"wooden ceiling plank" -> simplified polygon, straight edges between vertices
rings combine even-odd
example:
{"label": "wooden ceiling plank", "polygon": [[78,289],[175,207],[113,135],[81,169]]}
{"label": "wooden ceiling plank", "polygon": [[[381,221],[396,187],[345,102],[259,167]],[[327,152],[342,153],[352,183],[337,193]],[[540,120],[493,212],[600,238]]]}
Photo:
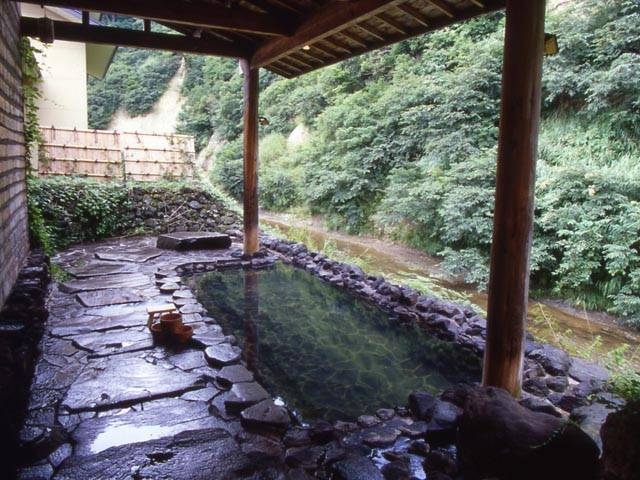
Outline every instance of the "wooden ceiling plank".
{"label": "wooden ceiling plank", "polygon": [[[249,52],[236,45],[210,40],[197,39],[192,37],[154,32],[146,32],[139,30],[97,26],[86,26],[78,23],[54,21],[55,39],[78,42],[114,45],[164,50],[191,53],[196,53],[236,58],[249,56]],[[39,19],[21,17],[21,31],[24,36],[37,37]]]}
{"label": "wooden ceiling plank", "polygon": [[398,32],[406,35],[408,31],[408,28],[402,25],[392,17],[386,13],[382,13],[378,15],[377,14],[377,18]]}
{"label": "wooden ceiling plank", "polygon": [[315,49],[320,51],[331,58],[337,58],[337,56],[334,51],[332,51],[328,48],[323,45],[319,42],[318,42],[311,45],[310,44],[311,49]]}
{"label": "wooden ceiling plank", "polygon": [[87,0],[26,0],[22,3],[28,3],[47,6],[78,8],[76,9],[125,15],[158,21],[167,21],[173,23],[202,27],[245,32],[273,36],[283,36],[291,33],[291,26],[286,22],[281,20],[277,15],[259,14],[248,9],[228,8],[221,6],[172,1],[142,0],[131,1],[125,0],[111,0],[107,1]]}
{"label": "wooden ceiling plank", "polygon": [[405,0],[354,0],[338,8],[332,2],[310,15],[298,26],[290,37],[275,38],[267,41],[258,48],[252,59],[253,68],[269,64],[274,60],[281,57],[306,45],[343,31],[347,28],[385,11]]}
{"label": "wooden ceiling plank", "polygon": [[[431,18],[428,26],[422,25],[416,27],[408,28],[407,35],[397,34],[388,36],[384,41],[371,42],[366,51],[370,51],[387,46],[402,40],[443,28],[457,22],[476,17],[480,14],[500,10],[504,8],[504,0],[485,0],[485,7],[481,12],[476,8],[469,8],[458,11],[456,19],[452,19],[447,16],[440,16]],[[346,54],[335,51],[338,58],[331,60],[327,60],[323,67],[338,63],[361,54],[363,50],[352,48],[352,52]],[[333,47],[332,43],[336,43],[340,42],[338,38],[333,42],[326,37],[321,40]],[[309,70],[303,73],[307,73],[313,70]]]}
{"label": "wooden ceiling plank", "polygon": [[[347,38],[358,45],[363,48],[367,48],[367,44],[364,40],[348,30],[344,30],[339,32],[339,34]],[[384,40],[383,36],[379,39]]]}
{"label": "wooden ceiling plank", "polygon": [[[315,44],[314,46],[310,46],[310,49],[305,50],[305,49],[301,50],[300,53],[305,56],[317,61],[321,63],[325,63],[326,59],[322,56],[317,54],[312,50],[317,48]],[[331,58],[335,58],[335,56],[331,54]]]}
{"label": "wooden ceiling plank", "polygon": [[385,37],[376,29],[363,22],[355,25],[358,29],[359,28],[370,35],[380,40],[384,40]]}
{"label": "wooden ceiling plank", "polygon": [[417,9],[408,4],[400,4],[395,7],[402,11],[402,12],[411,17],[418,23],[426,27],[430,26],[429,25],[429,21],[427,17],[421,12]]}
{"label": "wooden ceiling plank", "polygon": [[455,18],[456,14],[452,6],[448,4],[443,0],[425,0],[430,4],[439,10],[443,13],[450,18]]}
{"label": "wooden ceiling plank", "polygon": [[297,54],[292,53],[286,57],[288,60],[292,61],[297,64],[302,66],[305,69],[314,67],[314,65],[305,61],[301,59],[300,58]]}
{"label": "wooden ceiling plank", "polygon": [[290,70],[300,73],[304,73],[304,70],[294,65],[287,61],[289,59],[287,58],[281,58],[274,63],[276,63],[283,66],[287,69]]}
{"label": "wooden ceiling plank", "polygon": [[332,38],[324,38],[322,41],[339,50],[342,50],[348,53],[352,53],[354,49],[351,47],[345,44],[340,40],[334,37],[330,37]]}

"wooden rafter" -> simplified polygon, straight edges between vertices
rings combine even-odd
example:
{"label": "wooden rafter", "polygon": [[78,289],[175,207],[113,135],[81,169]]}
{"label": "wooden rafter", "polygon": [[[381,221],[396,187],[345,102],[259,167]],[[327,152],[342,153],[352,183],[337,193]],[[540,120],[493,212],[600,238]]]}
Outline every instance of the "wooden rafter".
{"label": "wooden rafter", "polygon": [[[55,39],[88,43],[104,44],[145,48],[220,56],[236,58],[249,56],[249,52],[236,45],[211,39],[204,40],[186,36],[127,29],[98,26],[86,26],[80,23],[53,21]],[[39,32],[39,19],[22,17],[21,22],[22,35],[37,37]]]}
{"label": "wooden rafter", "polygon": [[408,4],[399,4],[396,8],[400,9],[402,12],[411,17],[418,23],[426,27],[430,26],[429,25],[429,21],[427,17],[421,12],[417,9]]}
{"label": "wooden rafter", "polygon": [[408,29],[386,13],[381,13],[375,18],[377,18],[398,32],[405,35],[407,34]]}
{"label": "wooden rafter", "polygon": [[365,22],[357,24],[356,23],[356,27],[364,31],[375,38],[382,40],[384,39],[384,34],[380,32],[375,28],[369,25]]}
{"label": "wooden rafter", "polygon": [[443,0],[425,0],[439,10],[447,16],[454,19],[456,15],[453,7],[448,4]]}
{"label": "wooden rafter", "polygon": [[266,65],[277,59],[282,57],[293,51],[297,50],[303,46],[340,32],[353,25],[385,11],[392,6],[401,2],[396,0],[355,0],[337,8],[333,4],[328,5],[312,14],[296,28],[294,33],[289,37],[276,38],[268,41],[258,48],[252,59],[252,66],[257,67]]}
{"label": "wooden rafter", "polygon": [[236,7],[232,8],[227,8],[220,6],[190,3],[149,0],[138,0],[134,1],[120,0],[99,1],[95,0],[25,0],[26,3],[48,6],[76,8],[82,10],[111,13],[143,18],[153,20],[201,27],[244,32],[273,36],[289,35],[291,28],[289,24],[276,15],[260,14],[249,10]]}

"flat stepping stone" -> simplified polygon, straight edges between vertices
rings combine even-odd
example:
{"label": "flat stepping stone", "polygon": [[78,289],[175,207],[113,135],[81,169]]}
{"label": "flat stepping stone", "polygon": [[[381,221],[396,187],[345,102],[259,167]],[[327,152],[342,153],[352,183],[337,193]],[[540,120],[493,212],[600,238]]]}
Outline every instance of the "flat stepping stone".
{"label": "flat stepping stone", "polygon": [[246,408],[270,397],[267,391],[262,386],[255,382],[243,383],[234,384],[224,403],[226,409],[232,412],[238,412]]}
{"label": "flat stepping stone", "polygon": [[276,405],[271,399],[266,399],[246,409],[241,412],[241,422],[243,426],[251,428],[265,428],[286,429],[290,423],[290,415],[285,407]]}
{"label": "flat stepping stone", "polygon": [[72,412],[87,411],[118,407],[162,397],[178,396],[190,390],[204,387],[201,376],[174,369],[170,370],[160,362],[153,364],[146,361],[142,358],[125,355],[118,355],[99,359],[94,359],[71,385],[61,403],[63,407]]}
{"label": "flat stepping stone", "polygon": [[89,315],[85,315],[72,319],[67,320],[57,326],[50,329],[53,336],[70,336],[102,331],[127,328],[132,327],[139,327],[145,325],[147,320],[147,316],[142,308],[139,312],[134,312],[128,314],[104,317]]}
{"label": "flat stepping stone", "polygon": [[166,283],[173,283],[180,284],[181,282],[181,278],[176,276],[169,276],[167,277],[161,278],[156,280],[156,285],[159,286]]}
{"label": "flat stepping stone", "polygon": [[[189,430],[196,430],[208,428],[224,428],[229,426],[226,422],[210,414],[206,403],[171,398],[152,401],[144,404],[144,409],[132,410],[119,415],[110,415],[90,418],[82,422],[74,431],[72,437],[75,442],[74,454],[79,456],[95,454],[116,446],[140,442],[145,442],[174,435]],[[211,389],[199,389],[184,395],[206,392]]]}
{"label": "flat stepping stone", "polygon": [[193,304],[198,303],[196,299],[194,298],[176,298],[174,297],[172,301],[176,306],[177,307],[182,307],[189,304]]}
{"label": "flat stepping stone", "polygon": [[208,367],[207,361],[200,350],[187,350],[170,356],[166,358],[167,361],[181,370],[188,371],[202,367]]}
{"label": "flat stepping stone", "polygon": [[95,257],[102,260],[121,262],[142,263],[146,262],[151,259],[156,258],[163,254],[163,252],[153,247],[145,247],[147,248],[134,249],[125,251],[113,252],[115,251],[101,252],[96,252]]}
{"label": "flat stepping stone", "polygon": [[136,351],[153,348],[154,344],[151,334],[147,330],[133,329],[125,329],[123,330],[117,330],[77,335],[73,338],[73,343],[79,348],[92,352],[94,356],[103,356]]}
{"label": "flat stepping stone", "polygon": [[190,298],[195,298],[194,294],[189,290],[179,290],[173,293],[173,298],[187,298],[192,299]]}
{"label": "flat stepping stone", "polygon": [[219,344],[213,345],[207,347],[203,353],[209,364],[220,367],[236,363],[240,360],[242,351],[239,347],[231,345],[227,343],[223,343]]}
{"label": "flat stepping stone", "polygon": [[132,264],[114,263],[89,263],[88,265],[78,268],[71,268],[66,271],[76,278],[88,278],[93,277],[135,272],[135,268]]}
{"label": "flat stepping stone", "polygon": [[76,295],[77,300],[85,307],[94,307],[107,306],[130,303],[138,303],[145,300],[140,296],[127,289],[111,289],[109,290],[101,290],[97,291],[80,293]]}
{"label": "flat stepping stone", "polygon": [[254,378],[253,373],[242,365],[238,364],[234,365],[226,366],[220,370],[216,376],[216,380],[223,386],[231,386],[236,383],[251,382]]}
{"label": "flat stepping stone", "polygon": [[174,233],[165,234],[158,236],[157,243],[157,247],[163,249],[168,249],[184,251],[185,250],[208,249],[225,249],[231,247],[231,238],[225,234],[213,232],[172,232]]}
{"label": "flat stepping stone", "polygon": [[[255,470],[255,460],[243,453],[233,435],[221,428],[207,428],[184,431],[175,435],[147,441],[115,446],[94,455],[74,455],[67,459],[55,473],[59,479],[79,479],[106,480],[138,478],[183,480],[226,479],[239,478],[243,476],[240,472],[250,472]],[[131,427],[124,435],[130,431],[136,435],[140,435]]]}
{"label": "flat stepping stone", "polygon": [[66,293],[75,293],[93,291],[117,288],[133,288],[146,286],[150,283],[149,279],[146,275],[139,273],[123,274],[112,275],[96,278],[87,278],[68,281],[60,284],[60,290]]}
{"label": "flat stepping stone", "polygon": [[203,313],[204,309],[200,304],[196,303],[192,303],[184,305],[180,309],[180,313],[186,314]]}
{"label": "flat stepping stone", "polygon": [[179,289],[180,289],[180,285],[176,284],[178,283],[168,282],[170,283],[165,283],[160,286],[159,289],[161,293],[166,294],[170,294],[174,292]]}

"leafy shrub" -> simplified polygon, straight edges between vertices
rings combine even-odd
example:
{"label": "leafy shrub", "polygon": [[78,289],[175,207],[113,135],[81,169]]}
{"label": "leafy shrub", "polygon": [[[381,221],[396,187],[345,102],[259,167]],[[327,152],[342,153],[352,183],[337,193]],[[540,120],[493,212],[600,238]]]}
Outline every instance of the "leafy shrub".
{"label": "leafy shrub", "polygon": [[41,214],[30,217],[30,221],[35,223],[37,228],[45,233],[50,251],[60,249],[72,244],[94,240],[101,237],[110,236],[123,232],[129,226],[127,190],[118,183],[101,183],[77,179],[64,179],[29,180],[29,190],[31,213],[35,207],[40,210]]}

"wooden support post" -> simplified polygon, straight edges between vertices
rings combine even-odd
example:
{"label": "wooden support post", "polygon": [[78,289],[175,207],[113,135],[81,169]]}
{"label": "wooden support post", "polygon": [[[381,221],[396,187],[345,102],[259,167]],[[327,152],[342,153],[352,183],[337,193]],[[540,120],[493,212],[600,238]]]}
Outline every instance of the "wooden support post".
{"label": "wooden support post", "polygon": [[516,397],[520,394],[529,282],[529,262],[533,224],[533,209],[536,159],[541,100],[541,77],[544,37],[545,0],[507,0],[500,126],[498,152],[496,189],[488,305],[487,339],[484,360],[483,385],[504,388]]}
{"label": "wooden support post", "polygon": [[259,91],[259,69],[250,67],[249,59],[240,59],[241,66],[244,76],[243,94],[244,98],[244,109],[243,120],[244,128],[243,157],[244,183],[243,198],[244,220],[244,251],[245,255],[251,255],[258,251],[259,247],[258,232],[259,227],[258,206],[258,113]]}

